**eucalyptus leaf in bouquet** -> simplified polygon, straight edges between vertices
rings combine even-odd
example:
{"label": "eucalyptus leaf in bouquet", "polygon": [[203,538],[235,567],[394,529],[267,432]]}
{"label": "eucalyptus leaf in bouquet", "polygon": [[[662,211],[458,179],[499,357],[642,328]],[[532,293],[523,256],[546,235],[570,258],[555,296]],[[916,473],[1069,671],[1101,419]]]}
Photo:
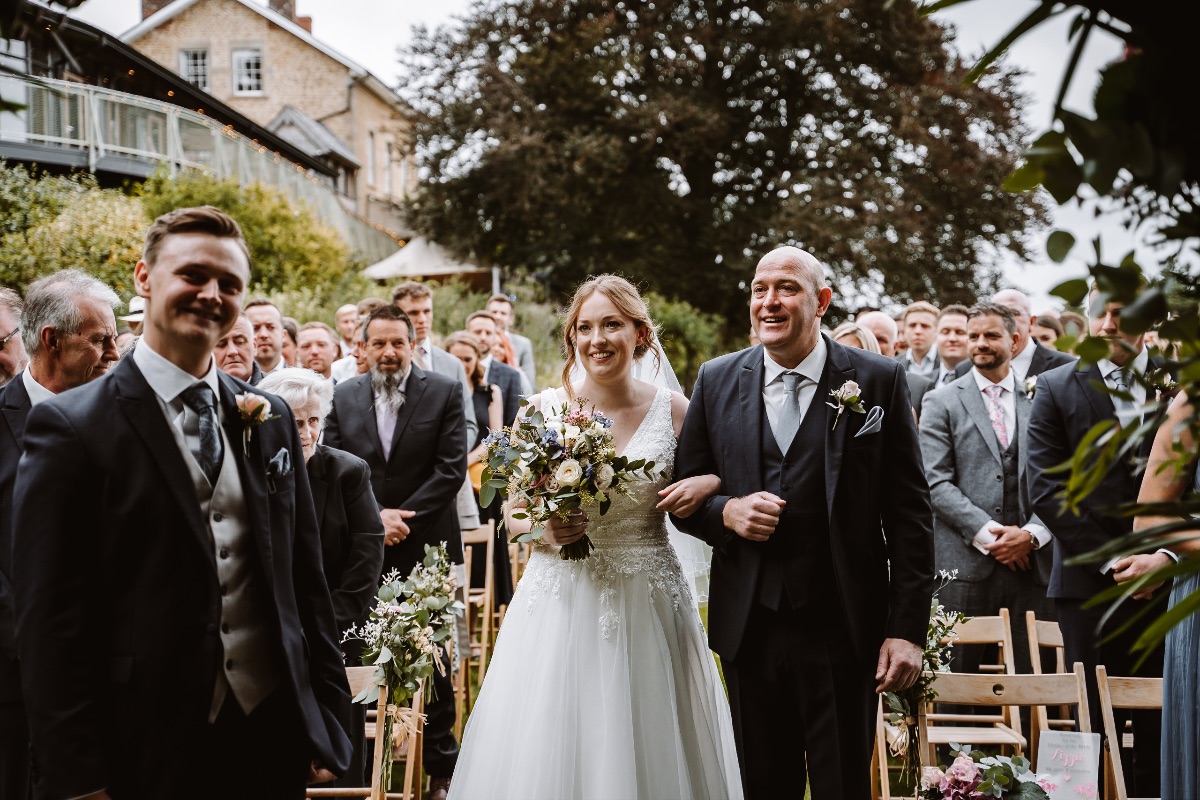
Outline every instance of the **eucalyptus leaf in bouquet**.
{"label": "eucalyptus leaf in bouquet", "polygon": [[[431,684],[428,680],[436,669],[442,669],[440,656],[446,642],[454,633],[456,617],[464,611],[462,603],[454,599],[455,583],[451,564],[443,543],[437,546],[425,545],[425,556],[404,579],[396,569],[385,574],[377,594],[377,601],[366,622],[347,631],[342,640],[358,639],[364,642],[363,664],[377,668],[373,684],[355,697],[354,702],[368,704],[377,702],[382,692],[387,701],[387,711],[392,723],[385,726],[383,750],[390,754],[394,727],[398,726],[413,733],[421,720],[415,719],[409,704],[424,684],[428,693]],[[385,774],[390,772],[391,759],[384,759]],[[390,776],[384,775],[384,786]]]}

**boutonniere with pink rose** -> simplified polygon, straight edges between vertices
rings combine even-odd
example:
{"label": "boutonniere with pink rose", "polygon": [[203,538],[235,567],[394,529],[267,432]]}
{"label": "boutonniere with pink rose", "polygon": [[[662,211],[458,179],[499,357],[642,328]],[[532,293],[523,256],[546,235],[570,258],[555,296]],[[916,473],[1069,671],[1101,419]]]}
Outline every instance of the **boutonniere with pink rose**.
{"label": "boutonniere with pink rose", "polygon": [[1037,375],[1027,377],[1024,381],[1024,389],[1027,396],[1031,399],[1033,398],[1037,387]]}
{"label": "boutonniere with pink rose", "polygon": [[253,393],[243,393],[235,396],[236,403],[243,426],[242,439],[244,455],[249,458],[249,446],[254,428],[266,422],[280,418],[270,413],[271,409],[269,401],[261,395]]}
{"label": "boutonniere with pink rose", "polygon": [[866,410],[862,403],[860,386],[854,381],[847,381],[840,387],[829,392],[835,402],[827,402],[828,406],[836,411],[832,430],[836,430],[841,415],[848,408],[856,413],[865,414]]}

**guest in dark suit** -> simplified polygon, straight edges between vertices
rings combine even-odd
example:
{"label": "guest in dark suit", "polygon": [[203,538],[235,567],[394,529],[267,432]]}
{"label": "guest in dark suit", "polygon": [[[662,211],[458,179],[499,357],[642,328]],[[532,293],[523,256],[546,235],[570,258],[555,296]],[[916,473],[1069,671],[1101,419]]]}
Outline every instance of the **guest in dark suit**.
{"label": "guest in dark suit", "polygon": [[[465,478],[467,447],[461,385],[458,381],[420,368],[412,360],[413,327],[407,316],[393,305],[372,310],[363,328],[363,341],[370,372],[338,384],[324,436],[327,445],[350,452],[367,461],[385,529],[384,571],[396,569],[406,576],[424,557],[424,546],[445,543],[452,562],[463,563],[463,551],[455,498]],[[427,706],[423,757],[425,769],[431,777],[431,796],[436,800],[447,791],[459,748],[452,732],[455,714],[452,682],[448,671],[433,673],[433,699]]]}
{"label": "guest in dark suit", "polygon": [[54,396],[102,376],[117,361],[116,332],[113,309],[121,303],[117,295],[106,285],[78,270],[64,270],[31,283],[19,322],[29,359],[27,368],[0,390],[0,504],[0,797],[25,798],[29,793],[29,738],[17,659],[16,620],[11,580],[14,574],[13,547],[13,492],[19,460],[23,452],[26,421],[31,408]]}
{"label": "guest in dark suit", "polygon": [[[903,365],[904,361],[896,356],[895,347],[899,334],[896,321],[881,311],[871,311],[861,315],[856,321],[875,335],[880,354],[887,358],[896,360]],[[914,370],[904,370],[911,405],[915,418],[919,420],[922,410],[922,405],[925,394],[935,388],[934,383]]]}
{"label": "guest in dark suit", "polygon": [[[1136,501],[1141,483],[1141,468],[1153,442],[1147,437],[1138,453],[1114,462],[1098,485],[1081,503],[1079,514],[1063,509],[1061,502],[1066,476],[1053,469],[1070,460],[1080,442],[1097,423],[1116,421],[1119,425],[1138,424],[1146,389],[1130,377],[1130,370],[1143,374],[1152,366],[1141,336],[1119,331],[1120,304],[1094,302],[1089,321],[1091,337],[1102,337],[1110,341],[1110,356],[1082,369],[1072,364],[1052,369],[1038,376],[1029,427],[1029,467],[1033,508],[1054,536],[1054,558],[1048,594],[1057,607],[1067,663],[1083,662],[1087,679],[1093,730],[1099,730],[1099,706],[1095,681],[1095,665],[1105,664],[1110,675],[1129,676],[1139,655],[1131,655],[1131,646],[1141,632],[1137,625],[1110,639],[1108,635],[1125,625],[1140,608],[1138,601],[1122,603],[1101,629],[1101,619],[1108,609],[1103,606],[1084,608],[1085,602],[1120,579],[1112,564],[1067,564],[1068,559],[1090,552],[1130,532],[1133,518],[1108,514],[1105,509]],[[1158,792],[1161,713],[1155,711],[1132,712],[1135,748],[1125,770],[1131,795],[1148,796]],[[1122,570],[1146,571],[1168,557],[1166,553],[1145,553],[1127,560]],[[1163,663],[1161,644],[1136,673],[1143,676],[1161,676]],[[1098,386],[1130,392],[1133,402],[1104,393]],[[1120,730],[1129,712],[1118,711]]]}
{"label": "guest in dark suit", "polygon": [[[966,312],[966,337],[974,370],[927,397],[919,429],[923,458],[934,511],[935,569],[957,572],[957,579],[943,588],[938,598],[946,608],[972,616],[997,615],[1002,607],[1010,610],[1015,666],[1022,673],[1032,672],[1025,616],[1030,609],[1043,621],[1057,618],[1045,593],[1052,562],[1051,536],[1032,509],[1027,478],[1029,397],[1008,366],[1017,326],[1009,309],[994,303],[980,303]],[[958,672],[977,672],[983,655],[981,647],[963,646],[952,668]]]}
{"label": "guest in dark suit", "polygon": [[[260,386],[262,390],[279,396],[287,403],[295,415],[311,487],[321,541],[324,572],[332,597],[339,636],[344,637],[346,631],[365,622],[375,599],[383,562],[384,544],[383,522],[370,484],[371,472],[366,462],[352,454],[318,443],[327,417],[332,408],[334,385],[309,367],[284,369],[267,376]],[[358,703],[353,710],[358,722],[351,732],[353,758],[345,775],[329,785],[333,787],[362,787],[369,782],[365,743],[366,706]],[[363,651],[361,640],[352,638],[341,643],[348,665],[359,665]]]}
{"label": "guest in dark suit", "polygon": [[498,339],[498,328],[494,318],[487,311],[476,311],[467,318],[467,331],[477,338],[487,352],[482,362],[487,383],[497,385],[500,389],[503,401],[503,423],[506,427],[512,425],[520,408],[520,400],[523,394],[522,374],[517,370],[498,360],[491,353],[492,347]]}
{"label": "guest in dark suit", "polygon": [[[1012,311],[1016,320],[1018,336],[1011,361],[1011,368],[1018,382],[1025,384],[1028,378],[1037,376],[1053,368],[1075,362],[1075,357],[1071,354],[1052,350],[1042,345],[1031,335],[1032,317],[1030,299],[1024,294],[1016,290],[1010,289],[997,292],[991,301],[1008,308]],[[961,378],[970,368],[969,360],[959,364],[956,369],[956,375]]]}
{"label": "guest in dark suit", "polygon": [[532,343],[530,339],[514,331],[515,315],[513,300],[510,296],[502,293],[492,294],[487,303],[486,309],[497,322],[499,336],[507,340],[516,359],[517,364],[509,364],[520,369],[526,378],[526,387],[531,393],[536,385],[536,371]]}
{"label": "guest in dark suit", "polygon": [[[820,263],[805,251],[783,246],[760,260],[751,287],[751,320],[761,344],[707,363],[700,370],[679,440],[676,479],[713,472],[722,479],[721,493],[706,500],[696,513],[674,523],[714,547],[709,606],[709,644],[722,657],[747,799],[793,797],[808,777],[815,800],[869,798],[869,764],[877,704],[875,693],[911,686],[918,676],[929,616],[932,575],[931,510],[903,368],[893,360],[838,344],[820,335],[819,324],[832,299]],[[857,390],[864,413],[831,408],[832,392]]]}
{"label": "guest in dark suit", "polygon": [[303,458],[292,412],[280,399],[258,394],[241,402],[266,406],[272,419],[248,428],[236,399],[252,387],[217,370],[211,350],[235,322],[250,271],[248,253],[236,222],[212,206],[169,211],[152,224],[134,276],[136,290],[147,300],[143,334],[135,349],[108,377],[46,401],[30,411],[25,431],[25,451],[15,489],[15,549],[19,655],[30,720],[35,795],[39,800],[175,798],[302,798],[308,778],[329,778],[345,769],[350,757],[348,690],[321,555],[307,475],[291,467]]}

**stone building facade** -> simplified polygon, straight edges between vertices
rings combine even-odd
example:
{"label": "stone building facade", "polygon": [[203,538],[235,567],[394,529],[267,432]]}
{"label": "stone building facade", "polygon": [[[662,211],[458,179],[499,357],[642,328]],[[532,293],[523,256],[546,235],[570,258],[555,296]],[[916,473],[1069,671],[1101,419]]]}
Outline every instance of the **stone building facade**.
{"label": "stone building facade", "polygon": [[374,74],[311,36],[311,18],[294,16],[295,0],[271,0],[268,8],[248,0],[143,0],[143,21],[122,35],[123,40],[241,113],[330,164],[338,173],[338,190],[348,210],[393,231],[403,232],[397,204],[416,188],[416,171],[401,99]]}

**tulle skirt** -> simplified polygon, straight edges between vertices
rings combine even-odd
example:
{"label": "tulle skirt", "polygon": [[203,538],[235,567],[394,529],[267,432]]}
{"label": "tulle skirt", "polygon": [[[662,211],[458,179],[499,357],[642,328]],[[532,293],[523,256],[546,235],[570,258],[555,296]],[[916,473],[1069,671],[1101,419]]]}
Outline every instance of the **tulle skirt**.
{"label": "tulle skirt", "polygon": [[506,615],[485,680],[467,725],[450,795],[460,800],[487,798],[533,800],[689,800],[743,797],[728,703],[696,609],[681,575],[622,570],[598,550],[591,564],[561,561],[554,553],[538,550],[533,554]]}

